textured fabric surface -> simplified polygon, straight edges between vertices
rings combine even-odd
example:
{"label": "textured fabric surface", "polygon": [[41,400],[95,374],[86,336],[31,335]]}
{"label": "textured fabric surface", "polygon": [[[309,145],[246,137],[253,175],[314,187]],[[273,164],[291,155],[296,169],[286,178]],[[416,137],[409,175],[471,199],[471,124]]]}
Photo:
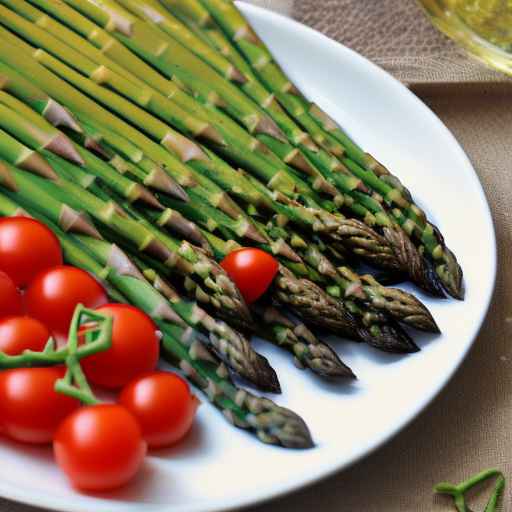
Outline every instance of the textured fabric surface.
{"label": "textured fabric surface", "polygon": [[393,74],[405,83],[412,84],[478,83],[501,84],[507,83],[512,86],[512,79],[489,69],[468,56],[446,37],[434,29],[418,3],[413,0],[247,0],[252,3],[273,9],[279,12],[287,14],[361,53]]}
{"label": "textured fabric surface", "polygon": [[[493,211],[499,247],[499,270],[495,297],[488,317],[471,353],[456,376],[431,406],[404,431],[386,446],[353,467],[323,482],[277,501],[253,508],[248,512],[308,512],[313,509],[325,512],[446,512],[454,510],[450,500],[433,496],[432,487],[440,479],[457,482],[484,468],[497,466],[506,473],[508,484],[502,510],[512,512],[512,265],[512,101],[509,94],[496,94],[495,83],[506,83],[505,79],[468,59],[457,56],[457,51],[447,40],[432,29],[412,0],[278,0],[253,0],[253,2],[290,14],[368,56],[406,82],[413,84],[413,89],[451,129],[472,160],[481,179]],[[0,499],[0,512],[35,512],[39,510]],[[481,498],[475,502],[474,510],[484,510]],[[473,84],[461,95],[461,84]],[[444,58],[451,63],[451,69],[442,63]]]}

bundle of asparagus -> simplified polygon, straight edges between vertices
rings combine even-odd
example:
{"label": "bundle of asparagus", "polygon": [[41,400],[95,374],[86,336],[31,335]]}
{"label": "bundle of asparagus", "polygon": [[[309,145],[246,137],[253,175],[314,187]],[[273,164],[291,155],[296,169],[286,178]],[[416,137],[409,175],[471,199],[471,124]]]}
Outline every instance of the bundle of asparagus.
{"label": "bundle of asparagus", "polygon": [[[463,297],[462,271],[437,228],[431,224],[403,184],[382,165],[356,145],[327,114],[306,99],[289,80],[261,41],[230,0],[63,0],[0,0],[0,215],[30,214],[48,224],[61,239],[67,260],[104,280],[113,300],[131,302],[152,315],[164,333],[163,344],[184,372],[235,425],[255,431],[262,441],[297,447],[308,447],[312,441],[304,422],[292,412],[235,387],[229,377],[230,370],[261,390],[280,391],[278,379],[267,360],[252,350],[246,335],[256,333],[291,352],[297,365],[328,377],[355,377],[352,372],[317,334],[325,330],[384,350],[405,353],[420,350],[402,325],[434,333],[440,331],[428,310],[416,297],[400,289],[383,286],[373,275],[358,275],[357,268],[362,261],[390,280],[407,278],[433,295]],[[218,262],[241,246],[255,246],[277,257],[280,269],[263,298],[249,306]]]}

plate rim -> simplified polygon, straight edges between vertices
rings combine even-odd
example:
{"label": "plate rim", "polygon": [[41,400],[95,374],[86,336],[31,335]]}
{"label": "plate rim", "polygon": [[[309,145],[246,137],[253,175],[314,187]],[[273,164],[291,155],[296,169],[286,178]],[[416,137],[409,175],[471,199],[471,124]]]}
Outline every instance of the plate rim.
{"label": "plate rim", "polygon": [[[471,172],[471,178],[476,184],[485,206],[486,221],[491,241],[490,247],[492,266],[491,272],[492,278],[487,289],[483,308],[471,341],[459,355],[458,360],[444,378],[439,381],[428,396],[417,402],[416,406],[409,411],[385,435],[370,443],[368,449],[339,464],[325,464],[316,466],[314,473],[306,478],[297,477],[272,488],[242,496],[235,502],[232,498],[228,503],[224,499],[212,500],[190,506],[183,506],[152,504],[144,504],[144,509],[165,512],[212,512],[238,510],[266,503],[275,499],[284,497],[300,489],[309,488],[317,483],[349,468],[366,458],[391,441],[434,402],[459,370],[473,347],[487,317],[496,286],[498,257],[497,250],[496,230],[492,213],[486,194],[479,176],[465,151],[452,133],[438,116],[408,88],[386,71],[364,56],[318,31],[293,19],[260,6],[237,0],[235,2],[244,14],[253,12],[259,16],[267,17],[292,26],[295,31],[304,31],[311,36],[319,39],[322,43],[347,53],[352,58],[366,65],[380,79],[402,89],[402,93],[407,95],[425,115],[429,116],[443,133]],[[70,507],[68,498],[48,498],[45,494],[27,495],[20,486],[13,487],[0,480],[0,497],[19,503],[64,512],[71,512],[75,510],[83,510],[83,507]],[[138,502],[124,506],[125,510],[137,510]]]}

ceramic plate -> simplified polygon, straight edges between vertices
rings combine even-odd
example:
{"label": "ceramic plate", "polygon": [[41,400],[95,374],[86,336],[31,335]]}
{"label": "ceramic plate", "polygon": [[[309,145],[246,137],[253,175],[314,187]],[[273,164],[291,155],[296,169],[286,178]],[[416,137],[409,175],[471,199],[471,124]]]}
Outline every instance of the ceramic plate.
{"label": "ceramic plate", "polygon": [[244,12],[299,87],[338,120],[356,140],[398,174],[445,235],[447,242],[457,255],[465,272],[467,295],[465,302],[433,300],[419,294],[432,311],[443,332],[442,337],[420,336],[422,351],[409,357],[387,356],[361,345],[339,340],[334,343],[341,356],[357,373],[359,380],[353,385],[326,385],[308,373],[297,370],[286,353],[257,340],[257,348],[271,360],[280,377],[284,392],[277,401],[302,415],[311,428],[317,447],[308,451],[291,451],[263,445],[250,435],[230,427],[216,410],[207,403],[200,408],[197,424],[185,443],[176,448],[151,454],[137,482],[120,491],[98,497],[75,493],[55,466],[50,449],[29,449],[3,441],[0,445],[0,495],[43,507],[68,511],[103,512],[138,511],[208,512],[250,505],[301,488],[353,463],[387,441],[424,409],[446,384],[470,349],[487,311],[494,285],[496,258],[494,230],[487,202],[474,169],[455,139],[435,115],[400,83],[356,53],[297,23],[262,9],[240,4]]}

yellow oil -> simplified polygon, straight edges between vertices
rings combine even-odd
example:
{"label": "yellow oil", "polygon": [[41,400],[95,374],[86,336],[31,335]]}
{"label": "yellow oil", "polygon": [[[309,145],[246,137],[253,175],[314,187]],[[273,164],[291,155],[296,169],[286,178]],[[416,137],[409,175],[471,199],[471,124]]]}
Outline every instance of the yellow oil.
{"label": "yellow oil", "polygon": [[452,38],[463,45],[476,57],[507,73],[512,74],[512,0],[420,0],[430,16],[435,25]]}

